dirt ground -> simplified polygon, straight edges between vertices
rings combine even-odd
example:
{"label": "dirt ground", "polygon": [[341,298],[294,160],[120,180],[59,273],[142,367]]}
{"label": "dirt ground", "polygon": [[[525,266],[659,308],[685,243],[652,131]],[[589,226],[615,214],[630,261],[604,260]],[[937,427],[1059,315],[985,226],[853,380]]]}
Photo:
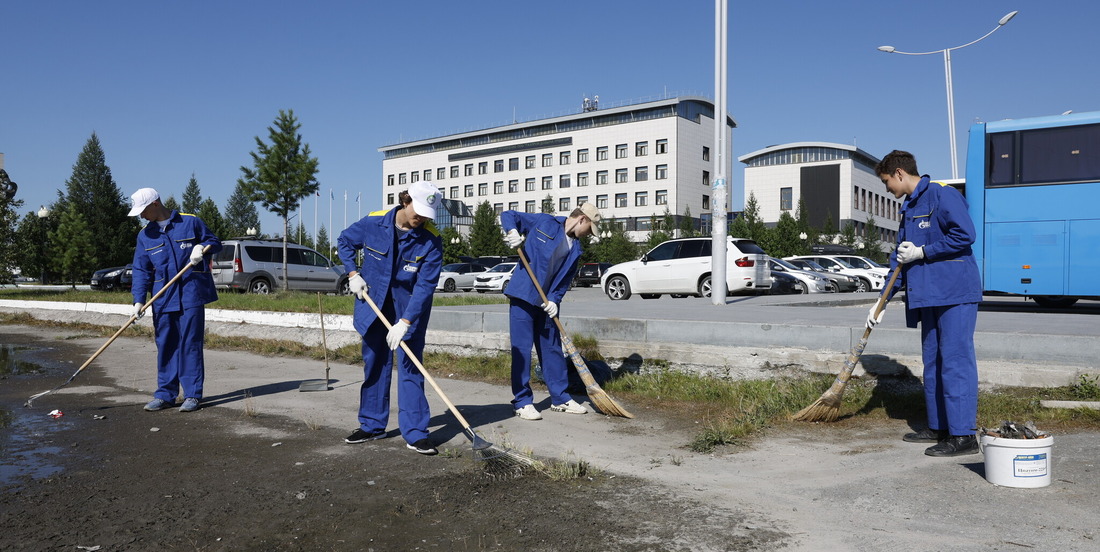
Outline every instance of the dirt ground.
{"label": "dirt ground", "polygon": [[[664,417],[639,405],[627,405],[637,419],[545,413],[542,422],[527,422],[511,417],[506,388],[449,379],[442,368],[436,378],[473,425],[492,442],[552,459],[580,460],[595,470],[585,477],[558,482],[536,473],[505,479],[487,476],[452,417],[432,393],[432,438],[441,445],[441,455],[425,458],[406,449],[392,416],[389,439],[348,446],[341,439],[353,429],[360,367],[334,364],[332,391],[301,394],[298,383],[324,374],[322,362],[207,350],[207,397],[198,413],[143,412],[155,381],[150,339],[121,337],[78,380],[24,409],[26,397],[62,383],[104,340],[67,331],[0,325],[0,549],[9,550],[330,550],[719,551],[770,550],[1018,550],[1023,549],[1098,550],[1098,433],[1056,436],[1052,486],[1038,489],[999,487],[985,482],[982,455],[937,460],[922,455],[923,445],[903,443],[898,437],[916,424],[911,419],[874,423],[851,420],[774,430],[748,445],[700,455],[684,447],[706,418],[703,412]],[[47,414],[55,408],[65,414],[56,420]]]}

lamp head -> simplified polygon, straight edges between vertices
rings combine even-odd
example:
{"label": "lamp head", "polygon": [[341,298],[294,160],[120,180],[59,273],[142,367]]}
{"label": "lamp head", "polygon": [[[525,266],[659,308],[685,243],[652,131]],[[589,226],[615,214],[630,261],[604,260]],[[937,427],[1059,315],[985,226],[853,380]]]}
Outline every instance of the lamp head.
{"label": "lamp head", "polygon": [[895,51],[895,47],[887,45],[883,45],[885,46],[879,46],[877,49],[884,52],[888,53],[892,53]]}
{"label": "lamp head", "polygon": [[1001,18],[998,23],[999,26],[1002,26],[1009,22],[1019,11],[1012,11]]}

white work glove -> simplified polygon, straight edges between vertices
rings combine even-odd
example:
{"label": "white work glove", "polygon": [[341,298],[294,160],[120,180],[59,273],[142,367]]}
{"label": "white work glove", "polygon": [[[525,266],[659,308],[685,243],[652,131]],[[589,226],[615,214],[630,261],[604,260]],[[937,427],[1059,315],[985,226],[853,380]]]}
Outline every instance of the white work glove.
{"label": "white work glove", "polygon": [[547,301],[542,307],[549,317],[554,318],[558,315],[558,307],[556,303],[551,301]]}
{"label": "white work glove", "polygon": [[882,309],[876,318],[875,312],[878,302],[876,301],[869,309],[866,321],[866,327],[869,329],[873,329],[878,323],[882,321],[886,308],[886,304],[883,304]]}
{"label": "white work glove", "polygon": [[905,241],[900,244],[897,249],[897,253],[896,257],[899,264],[905,264],[922,259],[925,257],[923,246],[918,247],[910,241]]}
{"label": "white work glove", "polygon": [[409,328],[409,324],[400,319],[396,324],[392,325],[388,332],[386,337],[387,343],[391,350],[396,350],[400,345]]}
{"label": "white work glove", "polygon": [[144,304],[140,302],[134,304],[134,310],[133,315],[135,322],[144,316],[143,308]]}
{"label": "white work glove", "polygon": [[524,236],[520,235],[516,229],[513,229],[508,231],[504,238],[505,243],[507,244],[510,249],[515,249],[519,247],[523,242],[525,238]]}
{"label": "white work glove", "polygon": [[349,290],[351,294],[363,300],[365,300],[369,291],[369,287],[359,273],[358,273],[349,279]]}
{"label": "white work glove", "polygon": [[190,263],[192,266],[196,266],[202,263],[203,259],[204,251],[204,246],[200,244],[196,244],[193,248],[190,255]]}

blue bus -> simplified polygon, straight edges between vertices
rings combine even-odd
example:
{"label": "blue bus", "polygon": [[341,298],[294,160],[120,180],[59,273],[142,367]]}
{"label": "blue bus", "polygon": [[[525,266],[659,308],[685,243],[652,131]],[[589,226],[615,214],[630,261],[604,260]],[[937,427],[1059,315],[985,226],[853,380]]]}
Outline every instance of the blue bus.
{"label": "blue bus", "polygon": [[971,127],[966,164],[965,191],[977,232],[974,250],[982,276],[984,290],[1029,297],[1042,307],[1068,307],[1080,299],[1100,299],[1100,111],[975,124]]}

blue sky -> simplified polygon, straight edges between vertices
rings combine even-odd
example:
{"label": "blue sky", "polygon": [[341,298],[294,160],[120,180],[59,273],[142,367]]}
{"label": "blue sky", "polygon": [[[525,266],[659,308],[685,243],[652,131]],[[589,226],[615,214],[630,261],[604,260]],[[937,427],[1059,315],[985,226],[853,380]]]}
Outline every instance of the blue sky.
{"label": "blue sky", "polygon": [[[206,196],[224,205],[260,136],[264,141],[279,109],[293,109],[302,124],[301,132],[320,161],[320,223],[329,226],[329,190],[334,191],[333,226],[343,228],[345,189],[349,222],[359,213],[353,197],[362,192],[363,214],[381,204],[381,145],[576,112],[585,96],[599,95],[603,106],[680,93],[713,95],[714,2],[601,1],[339,2],[231,1],[101,1],[6,2],[0,9],[5,54],[0,60],[0,152],[28,212],[55,200],[90,134],[97,133],[116,181],[125,195],[147,185],[179,198],[193,173]],[[1100,110],[1099,42],[1094,38],[1100,4],[1088,0],[995,2],[989,1],[837,2],[729,2],[728,109],[739,124],[732,138],[732,158],[775,144],[817,140],[855,145],[879,157],[896,147],[914,152],[922,171],[942,179],[950,176],[943,56],[904,56],[876,51],[884,43],[913,53],[958,46],[984,35],[1009,11],[1020,10],[1015,19],[982,42],[952,53],[959,166],[963,172],[968,128],[972,122]],[[743,164],[735,162],[730,179],[732,209],[742,207]],[[260,207],[265,232],[280,232],[282,224]],[[302,209],[307,230],[314,228],[314,201]]]}

